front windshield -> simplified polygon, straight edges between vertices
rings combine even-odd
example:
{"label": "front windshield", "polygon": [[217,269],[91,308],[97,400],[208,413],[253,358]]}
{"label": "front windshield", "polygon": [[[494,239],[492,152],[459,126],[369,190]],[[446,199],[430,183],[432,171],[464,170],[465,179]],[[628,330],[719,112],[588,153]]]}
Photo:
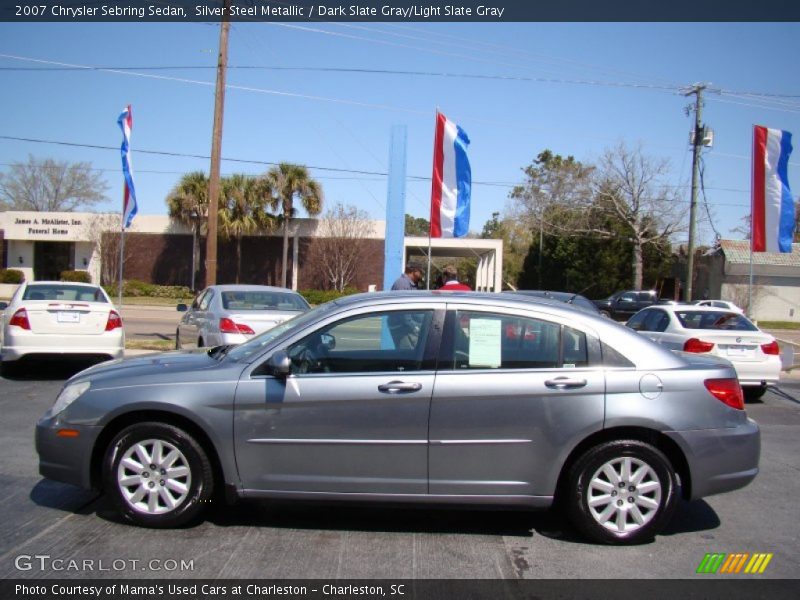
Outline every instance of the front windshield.
{"label": "front windshield", "polygon": [[244,343],[233,348],[226,354],[228,358],[236,361],[245,360],[252,355],[259,353],[265,347],[281,336],[291,331],[304,328],[307,324],[312,323],[334,307],[334,302],[328,302],[308,312],[302,313],[266,331]]}

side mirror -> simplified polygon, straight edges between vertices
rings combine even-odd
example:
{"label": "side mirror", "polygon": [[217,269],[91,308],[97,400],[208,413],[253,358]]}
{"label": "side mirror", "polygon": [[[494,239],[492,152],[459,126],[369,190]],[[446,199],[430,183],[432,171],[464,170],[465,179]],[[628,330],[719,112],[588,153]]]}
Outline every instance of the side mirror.
{"label": "side mirror", "polygon": [[188,308],[186,304],[184,303],[179,303],[177,306],[177,311],[180,312],[187,312]]}
{"label": "side mirror", "polygon": [[285,350],[278,350],[267,360],[267,365],[272,375],[276,377],[283,378],[287,377],[290,373],[291,369],[291,360]]}
{"label": "side mirror", "polygon": [[8,303],[4,301],[0,301],[0,311],[3,311],[7,309],[8,305]]}

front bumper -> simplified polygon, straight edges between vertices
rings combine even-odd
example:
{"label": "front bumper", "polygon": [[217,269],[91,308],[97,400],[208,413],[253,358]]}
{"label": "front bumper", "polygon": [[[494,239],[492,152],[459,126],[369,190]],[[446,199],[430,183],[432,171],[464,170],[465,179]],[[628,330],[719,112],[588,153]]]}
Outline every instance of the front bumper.
{"label": "front bumper", "polygon": [[666,432],[683,450],[689,466],[691,481],[691,500],[742,488],[749,484],[758,474],[760,453],[760,431],[756,422],[748,418],[740,426],[729,428]]}
{"label": "front bumper", "polygon": [[[67,424],[60,422],[59,416],[51,417],[46,415],[37,423],[35,437],[36,450],[39,456],[39,471],[42,476],[55,481],[74,485],[87,489],[92,489],[91,465],[92,451],[102,428],[98,426],[94,426]],[[57,434],[62,429],[78,431],[77,437],[63,437]]]}

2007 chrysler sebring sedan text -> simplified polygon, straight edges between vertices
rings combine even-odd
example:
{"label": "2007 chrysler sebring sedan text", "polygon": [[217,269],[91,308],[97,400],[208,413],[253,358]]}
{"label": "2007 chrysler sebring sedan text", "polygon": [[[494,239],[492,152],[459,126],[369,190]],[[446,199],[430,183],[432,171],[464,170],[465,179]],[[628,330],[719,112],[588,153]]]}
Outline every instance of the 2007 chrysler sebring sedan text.
{"label": "2007 chrysler sebring sedan text", "polygon": [[138,525],[172,528],[197,518],[214,494],[225,493],[228,498],[275,498],[465,504],[490,507],[546,508],[555,501],[564,505],[576,527],[590,539],[611,543],[633,543],[651,539],[669,520],[679,494],[692,499],[744,487],[758,474],[759,428],[744,412],[742,392],[732,366],[722,359],[672,353],[619,324],[555,301],[520,299],[504,294],[394,292],[355,296],[329,303],[281,324],[244,344],[191,352],[175,352],[106,363],[81,372],[67,382],[53,406],[37,424],[37,441],[41,474],[54,480],[105,490],[123,515]]}

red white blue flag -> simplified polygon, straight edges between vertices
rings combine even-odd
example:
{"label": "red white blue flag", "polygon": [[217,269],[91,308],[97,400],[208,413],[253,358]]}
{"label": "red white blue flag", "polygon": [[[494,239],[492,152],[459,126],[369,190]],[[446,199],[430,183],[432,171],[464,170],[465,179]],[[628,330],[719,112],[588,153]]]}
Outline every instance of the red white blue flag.
{"label": "red white blue flag", "polygon": [[470,141],[463,129],[448,119],[442,113],[437,113],[434,152],[431,201],[430,236],[435,238],[446,237],[461,237],[467,234],[469,230],[471,185],[471,170],[467,154],[467,147]]}
{"label": "red white blue flag", "polygon": [[119,117],[118,122],[123,134],[123,139],[121,147],[122,169],[124,177],[124,197],[122,223],[123,230],[130,227],[132,221],[138,210],[136,199],[133,177],[133,172],[130,149],[130,139],[132,127],[132,112],[131,107],[129,104],[123,111]]}
{"label": "red white blue flag", "polygon": [[754,125],[752,178],[751,247],[753,252],[791,252],[795,226],[794,204],[788,181],[788,166],[789,156],[792,150],[791,133],[784,131]]}

